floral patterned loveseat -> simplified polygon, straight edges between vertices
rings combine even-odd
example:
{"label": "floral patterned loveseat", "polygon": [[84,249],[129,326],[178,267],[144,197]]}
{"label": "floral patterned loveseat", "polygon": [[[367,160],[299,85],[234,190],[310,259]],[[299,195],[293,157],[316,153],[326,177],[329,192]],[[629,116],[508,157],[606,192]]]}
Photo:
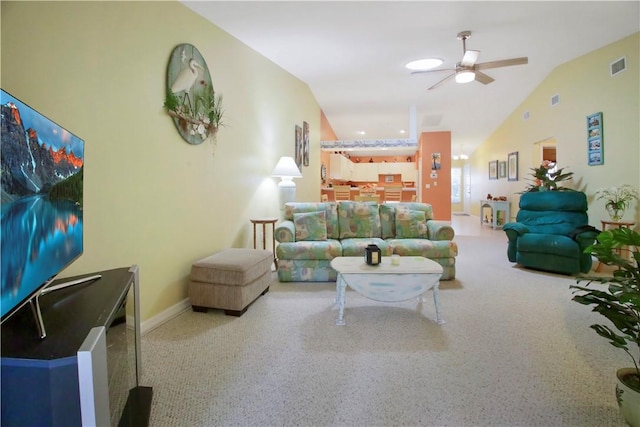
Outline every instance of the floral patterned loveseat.
{"label": "floral patterned loveseat", "polygon": [[432,205],[423,203],[386,203],[341,201],[320,203],[300,202],[290,202],[285,204],[284,220],[276,225],[275,238],[279,243],[275,250],[278,260],[278,277],[281,282],[317,282],[336,281],[337,272],[329,266],[332,259],[341,256],[364,256],[366,245],[375,244],[381,249],[383,257],[398,254],[402,256],[421,256],[434,260],[443,266],[442,280],[455,279],[455,260],[458,250],[454,239],[454,231],[448,222],[433,219]]}

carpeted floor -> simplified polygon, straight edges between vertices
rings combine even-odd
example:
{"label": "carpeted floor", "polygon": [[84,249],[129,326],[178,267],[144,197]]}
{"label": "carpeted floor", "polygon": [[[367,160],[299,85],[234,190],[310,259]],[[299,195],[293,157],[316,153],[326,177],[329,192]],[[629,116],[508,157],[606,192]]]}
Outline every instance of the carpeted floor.
{"label": "carpeted floor", "polygon": [[278,283],[275,277],[270,292],[257,300],[241,318],[232,318],[215,309],[205,314],[187,311],[142,337],[144,384],[155,388],[150,425],[155,426],[459,426],[624,426],[614,396],[616,368],[631,364],[622,352],[612,347],[587,326],[603,320],[587,308],[570,300],[573,278],[516,268],[506,260],[506,239],[503,232],[490,231],[481,236],[456,236],[460,253],[457,262],[457,280],[441,283],[441,306],[446,324],[440,327],[431,320],[436,314],[430,294],[421,308],[413,301],[388,305],[369,300],[351,291],[347,291],[346,326],[335,326],[334,283]]}

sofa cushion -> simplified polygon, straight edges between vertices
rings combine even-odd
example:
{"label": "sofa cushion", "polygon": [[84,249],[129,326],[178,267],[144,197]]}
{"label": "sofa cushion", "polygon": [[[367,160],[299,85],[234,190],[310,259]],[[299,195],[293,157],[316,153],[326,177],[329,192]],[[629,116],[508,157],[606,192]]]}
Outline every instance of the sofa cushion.
{"label": "sofa cushion", "polygon": [[517,252],[539,253],[544,254],[578,258],[581,254],[579,245],[576,241],[566,236],[553,234],[543,234],[527,233],[519,237],[517,244]]}
{"label": "sofa cushion", "polygon": [[444,240],[442,241],[434,241],[426,239],[388,239],[387,242],[389,245],[392,253],[404,256],[422,256],[430,259],[453,258],[457,256],[458,252],[458,248],[456,242]]}
{"label": "sofa cushion", "polygon": [[327,230],[324,210],[320,211],[301,213],[294,213],[295,236],[297,241],[323,241],[327,239]]}
{"label": "sofa cushion", "polygon": [[315,202],[289,202],[285,204],[284,219],[292,221],[294,220],[293,214],[295,213],[316,212],[321,210],[325,210],[325,217],[327,232],[327,238],[334,239],[340,238],[339,237],[338,216],[337,203],[333,202],[313,203]]}
{"label": "sofa cushion", "polygon": [[577,227],[588,223],[588,219],[586,213],[582,212],[567,212],[545,211],[520,210],[517,215],[517,222],[525,225],[531,233],[552,234],[560,234],[568,236],[575,231]]}
{"label": "sofa cushion", "polygon": [[379,210],[381,226],[381,236],[383,239],[394,238],[396,229],[395,220],[395,206],[387,204],[381,204]]}
{"label": "sofa cushion", "polygon": [[378,238],[349,238],[341,241],[342,247],[342,256],[364,256],[365,250],[366,247],[371,244],[375,244],[380,248],[382,256],[390,256],[392,253],[390,246],[385,240]]}
{"label": "sofa cushion", "polygon": [[342,255],[342,246],[339,240],[328,239],[325,241],[307,241],[280,243],[276,248],[276,254],[278,259],[301,259],[308,260],[312,259],[319,260],[329,260]]}
{"label": "sofa cushion", "polygon": [[340,234],[339,232],[340,239],[349,238],[364,238],[381,237],[380,219],[378,211],[380,206],[376,203],[365,203],[344,201],[339,203],[338,212],[338,219]]}
{"label": "sofa cushion", "polygon": [[403,238],[427,238],[428,234],[425,213],[422,211],[412,210],[406,207],[397,207],[395,216],[396,224],[396,238],[400,239]]}

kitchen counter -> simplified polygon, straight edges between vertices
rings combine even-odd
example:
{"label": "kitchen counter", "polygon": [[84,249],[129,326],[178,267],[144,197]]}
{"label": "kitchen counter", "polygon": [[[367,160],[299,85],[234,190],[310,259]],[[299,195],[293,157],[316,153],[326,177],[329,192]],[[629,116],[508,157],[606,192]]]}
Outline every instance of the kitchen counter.
{"label": "kitchen counter", "polygon": [[[412,196],[417,194],[417,187],[403,187],[402,198],[402,202],[407,202],[411,201]],[[326,194],[331,202],[334,200],[334,189],[331,187],[321,187],[321,194]],[[350,199],[353,200],[355,196],[360,194],[360,187],[351,187]],[[376,187],[375,192],[377,194],[383,199],[384,197],[384,187]]]}

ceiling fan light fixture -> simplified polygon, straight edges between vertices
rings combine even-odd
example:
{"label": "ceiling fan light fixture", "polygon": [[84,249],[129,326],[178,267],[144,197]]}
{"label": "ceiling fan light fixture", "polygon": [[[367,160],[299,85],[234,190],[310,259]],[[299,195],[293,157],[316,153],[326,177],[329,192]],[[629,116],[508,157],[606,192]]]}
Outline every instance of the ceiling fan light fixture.
{"label": "ceiling fan light fixture", "polygon": [[457,83],[467,83],[475,80],[475,73],[472,71],[466,70],[458,72],[455,76],[455,79]]}
{"label": "ceiling fan light fixture", "polygon": [[406,68],[415,71],[422,71],[431,69],[440,66],[443,62],[443,60],[436,58],[427,58],[423,59],[417,60],[409,62],[405,66]]}

